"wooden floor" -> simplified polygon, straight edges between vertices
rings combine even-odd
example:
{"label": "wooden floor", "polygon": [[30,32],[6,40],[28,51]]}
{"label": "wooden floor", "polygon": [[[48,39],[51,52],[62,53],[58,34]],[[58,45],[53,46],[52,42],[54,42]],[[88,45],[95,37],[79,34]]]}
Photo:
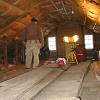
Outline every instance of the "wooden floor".
{"label": "wooden floor", "polygon": [[42,98],[42,100],[79,100],[77,97],[81,86],[81,84],[86,73],[87,72],[89,63],[84,63],[86,62],[82,63],[81,63],[78,65],[71,66],[67,71],[65,71],[53,82],[39,93],[30,100],[41,100],[40,98]]}
{"label": "wooden floor", "polygon": [[[98,81],[97,80],[94,72],[93,69],[90,68],[90,69],[85,78],[82,84],[82,90],[81,88],[80,98],[81,96],[82,100],[100,100],[100,98],[97,97],[100,95],[100,94],[97,93],[100,91],[100,87],[98,85]],[[97,99],[97,98],[98,98],[99,99]]]}
{"label": "wooden floor", "polygon": [[17,76],[27,72],[31,70],[33,69],[31,69],[27,70],[24,65],[20,65],[16,66],[17,65],[11,65],[11,67],[7,68],[4,67],[4,68],[0,70],[0,82],[4,81]]}
{"label": "wooden floor", "polygon": [[[6,67],[5,66],[1,64],[0,67],[0,82],[4,81],[17,76],[30,71],[32,70],[32,68],[28,69],[26,69],[24,63],[23,65],[19,64],[20,65],[10,64]],[[43,65],[46,61],[41,61],[39,66]]]}
{"label": "wooden floor", "polygon": [[84,77],[87,72],[90,62],[83,62],[77,65],[70,66],[66,65],[66,71],[59,68],[57,64],[54,63],[46,65],[43,65],[36,69],[33,69],[26,73],[25,73],[13,78],[0,83],[0,100],[80,100],[76,97],[79,95],[80,88],[81,90],[81,85],[83,81]]}

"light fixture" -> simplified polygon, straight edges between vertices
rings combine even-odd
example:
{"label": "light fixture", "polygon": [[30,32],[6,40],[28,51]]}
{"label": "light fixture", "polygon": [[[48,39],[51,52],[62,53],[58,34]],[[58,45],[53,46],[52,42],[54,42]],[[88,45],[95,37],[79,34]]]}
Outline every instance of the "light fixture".
{"label": "light fixture", "polygon": [[73,38],[73,42],[77,42],[79,38],[79,36],[78,35],[74,35]]}
{"label": "light fixture", "polygon": [[73,35],[72,37],[64,36],[63,40],[64,38],[64,42],[71,43],[76,43],[78,41],[79,37],[78,35]]}
{"label": "light fixture", "polygon": [[68,36],[64,36],[64,42],[70,43],[69,42],[69,37]]}

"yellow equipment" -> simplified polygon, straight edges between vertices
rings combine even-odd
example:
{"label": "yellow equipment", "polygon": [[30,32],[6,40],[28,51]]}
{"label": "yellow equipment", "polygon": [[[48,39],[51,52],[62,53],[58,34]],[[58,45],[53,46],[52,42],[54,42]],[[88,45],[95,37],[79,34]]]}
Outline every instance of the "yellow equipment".
{"label": "yellow equipment", "polygon": [[71,49],[68,55],[67,60],[68,63],[74,63],[78,64],[78,60],[77,60],[75,48],[76,48],[76,44],[74,43],[69,44],[71,45]]}

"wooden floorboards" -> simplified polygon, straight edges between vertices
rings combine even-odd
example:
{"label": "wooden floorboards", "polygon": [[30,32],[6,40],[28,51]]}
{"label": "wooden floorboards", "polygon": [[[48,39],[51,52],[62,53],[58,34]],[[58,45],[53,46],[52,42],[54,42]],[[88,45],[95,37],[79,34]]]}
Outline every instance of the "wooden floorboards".
{"label": "wooden floorboards", "polygon": [[100,98],[98,99],[97,99],[99,95],[98,94],[98,93],[100,89],[98,85],[98,83],[94,72],[90,67],[90,69],[84,80],[82,84],[82,88],[80,94],[80,95],[82,99],[83,100],[100,100]]}
{"label": "wooden floorboards", "polygon": [[[77,99],[77,97],[79,90],[81,86],[81,84],[83,80],[84,76],[87,71],[89,63],[80,63],[79,65],[71,66],[68,71],[63,72],[63,74],[56,79],[58,80],[56,80],[51,84],[43,90],[37,95],[32,98],[31,100],[73,100]],[[43,99],[40,99],[41,98]]]}
{"label": "wooden floorboards", "polygon": [[[53,74],[54,76],[51,76],[51,77],[52,78],[47,80],[49,80],[49,82],[58,76],[62,71],[63,70],[61,70],[51,68],[41,67],[39,68],[38,68],[26,73],[11,79],[0,83],[0,100],[18,100],[19,96],[21,96],[21,94],[24,95],[22,94],[27,92],[26,91],[30,90],[32,87],[36,85],[47,76],[48,76],[48,78],[51,78],[49,77],[51,73],[51,75]],[[57,70],[59,71],[57,72],[56,70]],[[54,72],[56,74],[54,75]]]}
{"label": "wooden floorboards", "polygon": [[[71,66],[68,70],[65,71],[60,68],[56,68],[57,66],[56,64],[52,64],[48,67],[49,66],[41,66],[41,67],[34,70],[30,71],[26,73],[11,79],[0,83],[0,100],[74,100],[76,99],[78,94],[81,87],[81,84],[83,80],[84,76],[86,73],[88,69],[90,62],[83,62],[79,64]],[[70,66],[65,65],[68,67]]]}

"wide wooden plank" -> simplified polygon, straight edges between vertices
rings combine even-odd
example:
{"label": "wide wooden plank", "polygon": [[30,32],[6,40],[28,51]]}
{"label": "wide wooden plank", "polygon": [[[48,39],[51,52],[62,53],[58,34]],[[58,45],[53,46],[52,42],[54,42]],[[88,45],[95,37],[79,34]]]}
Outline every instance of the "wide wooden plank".
{"label": "wide wooden plank", "polygon": [[64,72],[58,79],[47,87],[37,95],[32,98],[32,100],[73,100],[77,99],[77,97],[79,90],[81,86],[82,81],[86,72],[87,72],[88,67],[90,63],[91,62],[83,62],[79,64],[71,67],[70,69],[69,67],[69,70]]}
{"label": "wide wooden plank", "polygon": [[49,73],[50,73],[55,69],[51,68],[44,68],[43,66],[39,68],[31,71],[19,76],[14,78],[0,83],[0,100],[16,100],[14,98],[18,97],[20,94],[30,88],[30,87],[35,85],[41,81],[45,76],[49,75]]}
{"label": "wide wooden plank", "polygon": [[40,91],[54,80],[60,75],[62,74],[63,70],[62,70],[57,69],[53,71],[48,75],[41,81],[36,85],[31,87],[26,91],[24,92],[20,95],[13,100],[30,100],[33,96],[37,95]]}
{"label": "wide wooden plank", "polygon": [[[82,83],[82,87],[80,93],[81,94],[79,94],[82,99],[82,100],[100,100],[100,98],[98,99],[97,99],[98,95],[99,89],[98,83],[94,72],[93,69],[90,68],[90,69],[86,76],[85,77],[83,82]],[[99,95],[100,95],[100,94],[99,93]]]}

